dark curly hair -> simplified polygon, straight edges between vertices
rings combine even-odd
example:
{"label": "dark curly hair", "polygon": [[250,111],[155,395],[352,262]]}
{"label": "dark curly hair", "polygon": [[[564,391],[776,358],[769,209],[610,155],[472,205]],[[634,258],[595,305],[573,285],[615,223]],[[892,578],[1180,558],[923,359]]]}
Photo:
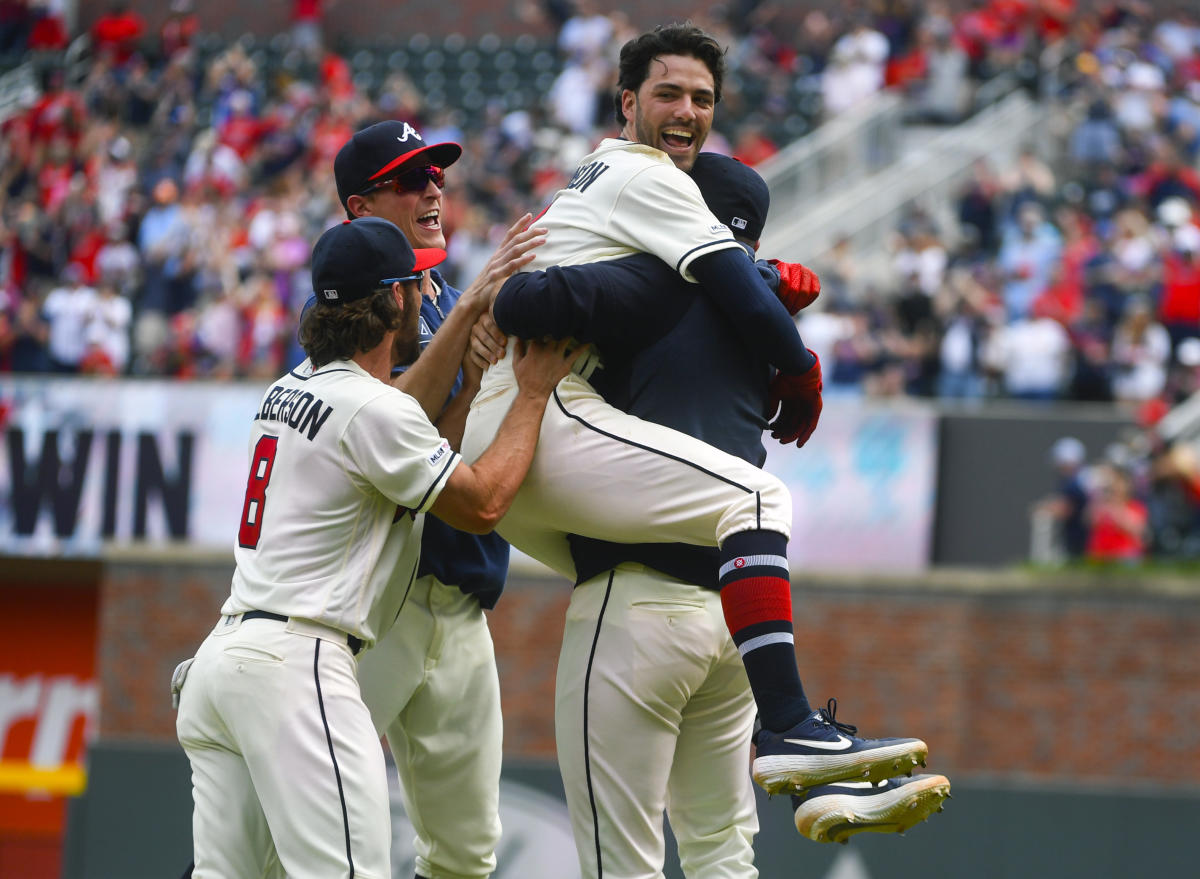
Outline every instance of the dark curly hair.
{"label": "dark curly hair", "polygon": [[713,76],[715,101],[720,102],[725,68],[725,51],[714,37],[690,22],[664,24],[627,42],[620,51],[618,79],[614,101],[616,122],[623,127],[627,121],[622,110],[622,95],[625,90],[637,91],[648,76],[650,64],[655,58],[665,55],[691,56],[703,62]]}
{"label": "dark curly hair", "polygon": [[388,287],[375,292],[369,297],[337,306],[318,303],[309,308],[301,319],[298,338],[315,369],[335,360],[351,359],[356,353],[369,351],[381,342],[386,332],[398,329],[403,325],[403,314],[392,293],[392,289]]}

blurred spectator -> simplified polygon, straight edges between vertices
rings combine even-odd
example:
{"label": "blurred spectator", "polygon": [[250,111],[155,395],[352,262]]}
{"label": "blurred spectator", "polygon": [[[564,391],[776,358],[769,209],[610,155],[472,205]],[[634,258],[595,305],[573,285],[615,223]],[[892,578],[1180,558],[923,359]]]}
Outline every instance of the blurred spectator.
{"label": "blurred spectator", "polygon": [[879,92],[884,83],[884,70],[889,51],[887,37],[871,27],[864,17],[860,16],[850,30],[834,43],[828,67],[823,72],[822,83],[825,111],[828,116],[836,116],[857,105]]}
{"label": "blurred spectator", "polygon": [[164,59],[169,60],[191,48],[199,32],[200,24],[198,16],[195,14],[192,0],[171,0],[167,17],[161,26],[159,34],[161,55]]}
{"label": "blurred spectator", "polygon": [[939,396],[945,399],[978,399],[984,396],[985,382],[983,367],[983,355],[988,335],[987,322],[967,296],[955,296],[949,313],[944,320],[945,328],[939,344]]}
{"label": "blurred spectator", "polygon": [[293,46],[313,58],[318,57],[323,47],[323,33],[322,22],[325,5],[332,5],[330,0],[292,0],[291,11],[291,41]]}
{"label": "blurred spectator", "polygon": [[1116,400],[1128,403],[1142,403],[1160,396],[1165,388],[1168,362],[1171,354],[1170,337],[1166,330],[1154,320],[1150,304],[1144,300],[1138,299],[1128,303],[1124,315],[1113,336],[1111,357],[1115,367],[1112,386]]}
{"label": "blurred spectator", "polygon": [[1107,103],[1102,99],[1095,99],[1088,108],[1087,117],[1074,129],[1069,144],[1069,158],[1076,164],[1075,172],[1087,178],[1093,177],[1101,167],[1115,165],[1121,154],[1121,138]]}
{"label": "blurred spectator", "polygon": [[30,51],[51,53],[65,49],[68,43],[68,35],[66,25],[61,10],[53,0],[31,0],[30,7],[33,22],[26,45]]}
{"label": "blurred spectator", "polygon": [[614,36],[613,22],[607,16],[599,12],[592,0],[576,0],[574,14],[564,24],[558,34],[557,46],[563,59],[563,66],[550,91],[548,98],[553,118],[572,132],[580,133],[589,132],[612,113],[608,98],[612,87],[615,69],[615,57],[611,46]]}
{"label": "blurred spectator", "polygon": [[124,65],[133,56],[145,28],[143,19],[136,11],[132,10],[126,2],[114,2],[108,10],[96,19],[91,28],[91,36],[94,49],[97,55],[110,59],[118,66]]}
{"label": "blurred spectator", "polygon": [[94,310],[97,294],[95,290],[84,283],[84,268],[76,263],[72,263],[63,271],[60,285],[51,290],[42,306],[42,310],[48,325],[47,345],[51,368],[60,373],[77,373],[87,349],[86,329]]}
{"label": "blurred spectator", "polygon": [[1051,317],[1036,312],[1028,317],[1021,318],[997,329],[990,338],[986,358],[989,367],[1001,377],[1005,393],[1015,398],[1033,401],[1050,401],[1059,398],[1069,381],[1071,360],[1071,340],[1063,326]]}
{"label": "blurred spectator", "polygon": [[0,310],[0,364],[5,369],[15,373],[44,373],[50,371],[51,367],[46,347],[48,339],[48,326],[40,311],[40,303],[34,298],[21,298],[0,293],[3,306]]}
{"label": "blurred spectator", "polygon": [[971,176],[958,197],[957,214],[961,232],[965,239],[963,249],[965,255],[983,257],[995,253],[999,245],[999,220],[996,207],[997,197],[1001,191],[999,182],[995,179],[986,159],[981,158],[972,163]]}
{"label": "blurred spectator", "polygon": [[1085,516],[1089,526],[1087,558],[1092,561],[1130,564],[1141,561],[1145,555],[1148,532],[1148,512],[1146,506],[1134,497],[1131,477],[1126,470],[1118,466],[1106,463],[1097,468],[1094,490],[1086,507]]}
{"label": "blurred spectator", "polygon": [[178,188],[173,180],[163,179],[158,182],[153,191],[153,204],[141,219],[138,235],[138,246],[143,260],[144,282],[139,307],[143,312],[174,314],[191,303],[190,276],[187,263],[188,228],[178,201]]}
{"label": "blurred spectator", "polygon": [[1061,255],[1061,235],[1046,219],[1044,211],[1038,202],[1028,201],[1021,206],[1015,226],[1011,226],[1005,231],[998,259],[1005,281],[1003,296],[1010,320],[1017,320],[1028,316],[1034,302],[1049,283],[1051,270]]}
{"label": "blurred spectator", "polygon": [[1104,302],[1097,298],[1086,298],[1083,303],[1082,313],[1069,327],[1073,348],[1071,398],[1079,401],[1108,402],[1112,400],[1111,330]]}
{"label": "blurred spectator", "polygon": [[915,104],[914,116],[921,121],[937,124],[953,124],[961,120],[966,113],[971,96],[968,55],[954,42],[951,22],[938,15],[929,19],[919,32],[919,44],[921,75],[910,87]]}
{"label": "blurred spectator", "polygon": [[99,283],[113,286],[123,296],[131,300],[135,296],[140,276],[140,257],[136,247],[125,237],[125,230],[122,223],[113,221],[107,226],[107,239],[97,252],[95,260],[96,278]]}
{"label": "blurred spectator", "polygon": [[0,57],[17,57],[26,50],[33,25],[33,16],[27,0],[0,0]]}
{"label": "blurred spectator", "polygon": [[1056,441],[1051,450],[1051,459],[1057,475],[1057,480],[1053,493],[1040,500],[1035,507],[1035,513],[1047,516],[1054,524],[1054,540],[1066,561],[1082,560],[1088,547],[1089,537],[1089,524],[1086,518],[1089,495],[1085,482],[1086,447],[1077,438],[1067,436]]}
{"label": "blurred spectator", "polygon": [[128,366],[130,349],[130,332],[132,320],[132,308],[128,299],[121,295],[112,283],[101,283],[98,287],[89,313],[84,324],[83,335],[87,348],[81,366],[81,371],[105,375],[115,375],[123,373]]}

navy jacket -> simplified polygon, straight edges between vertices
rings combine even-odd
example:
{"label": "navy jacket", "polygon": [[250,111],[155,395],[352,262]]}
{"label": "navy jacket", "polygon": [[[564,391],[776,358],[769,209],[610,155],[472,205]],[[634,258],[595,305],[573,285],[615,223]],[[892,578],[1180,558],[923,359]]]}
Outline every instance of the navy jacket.
{"label": "navy jacket", "polygon": [[[613,261],[555,268],[516,275],[503,286],[493,309],[498,324],[505,332],[527,338],[568,336],[597,346],[604,366],[590,377],[592,385],[610,404],[642,419],[676,429],[760,467],[766,458],[761,436],[766,424],[764,413],[772,368],[765,357],[730,331],[729,321],[700,286],[688,283],[655,256],[641,254]],[[624,561],[640,562],[686,582],[717,589],[718,549],[678,544],[618,544],[572,535],[570,539],[579,583]]]}

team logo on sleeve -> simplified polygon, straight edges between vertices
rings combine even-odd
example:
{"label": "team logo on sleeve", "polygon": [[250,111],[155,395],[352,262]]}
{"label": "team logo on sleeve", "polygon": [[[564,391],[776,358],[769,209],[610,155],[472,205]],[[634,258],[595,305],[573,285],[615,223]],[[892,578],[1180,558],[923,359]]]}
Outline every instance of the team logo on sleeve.
{"label": "team logo on sleeve", "polygon": [[435,464],[444,457],[446,453],[452,451],[448,442],[443,439],[441,444],[437,450],[429,457],[429,462],[431,465]]}

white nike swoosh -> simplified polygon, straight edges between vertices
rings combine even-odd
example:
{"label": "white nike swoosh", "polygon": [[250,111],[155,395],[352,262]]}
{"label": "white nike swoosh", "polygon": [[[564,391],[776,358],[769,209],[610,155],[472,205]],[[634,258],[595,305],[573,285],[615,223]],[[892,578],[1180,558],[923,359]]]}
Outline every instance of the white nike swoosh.
{"label": "white nike swoosh", "polygon": [[841,751],[852,747],[853,743],[851,739],[839,734],[837,741],[811,740],[803,740],[799,739],[785,738],[784,741],[790,743],[802,746],[834,751]]}

